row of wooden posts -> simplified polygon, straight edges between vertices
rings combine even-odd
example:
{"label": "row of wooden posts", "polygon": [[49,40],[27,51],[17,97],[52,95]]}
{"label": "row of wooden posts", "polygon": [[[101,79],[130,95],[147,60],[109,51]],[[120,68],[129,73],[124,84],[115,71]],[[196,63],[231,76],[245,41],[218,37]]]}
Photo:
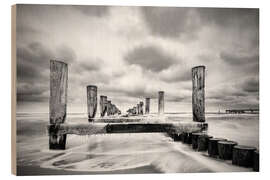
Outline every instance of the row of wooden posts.
{"label": "row of wooden posts", "polygon": [[[88,119],[91,121],[94,117],[95,119],[97,108],[97,86],[93,85],[89,85],[88,87],[87,85],[87,103]],[[109,116],[117,114],[120,115],[121,113],[121,112],[118,107],[109,100],[108,101],[107,96],[101,95],[100,98],[100,116],[103,117],[106,115]]]}
{"label": "row of wooden posts", "polygon": [[259,171],[259,151],[254,147],[240,145],[239,146],[237,142],[228,140],[223,138],[215,138],[212,136],[208,135],[205,133],[197,133],[199,132],[193,133],[187,133],[185,132],[180,134],[172,133],[168,133],[170,137],[171,137],[176,141],[181,141],[186,144],[190,144],[192,148],[193,149],[201,152],[206,151],[207,151],[209,156],[213,158],[218,158],[224,160],[231,160],[233,165],[235,165],[245,167],[249,167],[253,168],[254,171]]}
{"label": "row of wooden posts", "polygon": [[[221,159],[228,160],[232,159],[232,164],[248,167],[252,166],[255,171],[259,171],[259,153],[256,148],[237,145],[237,143],[232,141],[228,141],[225,139],[214,138],[206,134],[182,132],[182,134],[178,134],[171,132],[166,132],[176,141],[182,141],[183,143],[192,144],[192,148],[201,151],[208,151],[209,156],[213,157],[217,157]],[[50,125],[49,143],[50,149],[65,149],[67,134],[56,134],[61,124],[65,122],[66,118],[67,95],[68,79],[68,64],[59,61],[51,60],[50,63]],[[198,66],[193,68],[192,69],[192,105],[193,121],[198,122],[205,122],[205,66]],[[90,85],[92,86],[87,86],[87,100],[88,118],[92,119],[95,117],[97,108],[97,86]],[[107,115],[120,114],[121,112],[118,108],[109,101],[108,101],[106,96],[100,96],[100,109],[101,117],[104,117],[107,112]],[[158,110],[159,114],[164,114],[164,92],[160,91],[158,94]],[[128,110],[131,114],[143,114],[143,102],[141,102],[135,107]],[[145,112],[147,115],[150,111],[150,98],[146,98]]]}
{"label": "row of wooden posts", "polygon": [[[68,64],[58,61],[52,60],[50,62],[50,124],[64,123],[66,116],[67,95],[68,79]],[[205,122],[205,66],[198,66],[193,68],[192,69],[192,103],[193,121],[198,122]],[[89,85],[87,88],[87,102],[88,118],[94,118],[96,114],[97,108],[97,86]],[[101,116],[102,118],[107,112],[107,115],[120,114],[121,112],[115,105],[108,101],[106,96],[100,96],[100,100]],[[159,114],[164,114],[164,91],[158,91],[158,110]],[[136,106],[129,110],[132,114],[143,114],[143,102],[141,102]],[[150,98],[146,98],[146,106],[145,110],[146,114],[150,112]]]}
{"label": "row of wooden posts", "polygon": [[[50,117],[50,125],[54,125],[56,129],[61,124],[65,122],[66,118],[67,97],[68,79],[68,65],[62,61],[50,60],[50,105],[49,109]],[[198,122],[205,122],[205,66],[199,66],[192,68],[192,103],[193,117],[193,121]],[[92,119],[95,117],[97,109],[97,86],[87,86],[87,100],[88,118]],[[106,96],[101,96],[100,100],[101,106],[101,117],[103,117],[107,111],[107,115],[112,115],[116,113],[120,114],[120,110],[109,101],[106,100]],[[65,144],[66,139],[66,135],[59,135],[51,133],[50,136],[50,149],[61,149],[61,144]],[[160,90],[158,99],[159,108],[158,112],[163,115],[164,111],[164,92]],[[150,98],[146,103],[147,111],[146,109],[147,114],[150,110]],[[143,104],[140,104],[139,107],[143,107]]]}
{"label": "row of wooden posts", "polygon": [[[127,111],[129,115],[141,115],[145,112],[145,114],[149,114],[150,112],[150,97],[146,97],[148,98],[145,98],[145,111],[144,110],[143,112],[143,107],[144,103],[142,101],[138,104],[132,108],[128,109]],[[164,114],[164,91],[159,91],[158,94],[158,114],[160,115]]]}

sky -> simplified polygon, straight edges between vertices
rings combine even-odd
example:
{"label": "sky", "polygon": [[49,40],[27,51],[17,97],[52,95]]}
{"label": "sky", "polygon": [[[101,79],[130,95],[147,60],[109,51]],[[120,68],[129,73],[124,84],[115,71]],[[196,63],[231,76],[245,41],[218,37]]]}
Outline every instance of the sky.
{"label": "sky", "polygon": [[205,94],[206,112],[237,108],[259,108],[259,9],[205,8],[156,7],[94,6],[33,5],[17,5],[16,35],[17,55],[17,112],[49,112],[49,63],[51,59],[58,60],[68,63],[68,101],[67,112],[86,112],[86,85],[94,85],[98,86],[98,96],[105,95],[123,112],[149,97],[151,98],[150,111],[157,112],[157,103],[158,91],[165,91],[165,112],[192,112],[192,96],[191,68],[200,65],[206,66]]}

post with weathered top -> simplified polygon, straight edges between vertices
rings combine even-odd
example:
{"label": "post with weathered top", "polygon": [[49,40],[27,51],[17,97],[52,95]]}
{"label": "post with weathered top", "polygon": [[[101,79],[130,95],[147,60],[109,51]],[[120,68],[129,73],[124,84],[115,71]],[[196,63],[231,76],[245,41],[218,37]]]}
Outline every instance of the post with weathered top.
{"label": "post with weathered top", "polygon": [[104,117],[105,113],[106,115],[107,107],[107,96],[100,96],[100,113],[101,117]]}
{"label": "post with weathered top", "polygon": [[107,101],[107,116],[110,116],[111,114],[111,101]]}
{"label": "post with weathered top", "polygon": [[145,107],[145,114],[149,114],[150,110],[150,98],[146,98]]}
{"label": "post with weathered top", "polygon": [[91,121],[95,117],[97,109],[97,86],[93,85],[89,85],[88,87],[87,85],[87,104],[88,116],[88,120]]}
{"label": "post with weathered top", "polygon": [[140,114],[143,115],[143,102],[142,101],[138,104],[140,104]]}
{"label": "post with weathered top", "polygon": [[136,113],[138,116],[140,113],[140,104],[137,104],[137,108]]}
{"label": "post with weathered top", "polygon": [[193,121],[200,122],[205,122],[205,66],[198,66],[192,68],[192,105],[193,117]]}
{"label": "post with weathered top", "polygon": [[60,124],[65,122],[66,116],[67,98],[68,76],[68,66],[66,63],[58,61],[52,60],[50,62],[50,98],[49,102],[50,102],[49,112],[50,116],[49,143],[49,149],[65,149],[66,141],[66,135],[59,135],[57,134],[57,130]]}
{"label": "post with weathered top", "polygon": [[163,115],[164,113],[164,91],[159,91],[158,94],[158,113],[159,115]]}

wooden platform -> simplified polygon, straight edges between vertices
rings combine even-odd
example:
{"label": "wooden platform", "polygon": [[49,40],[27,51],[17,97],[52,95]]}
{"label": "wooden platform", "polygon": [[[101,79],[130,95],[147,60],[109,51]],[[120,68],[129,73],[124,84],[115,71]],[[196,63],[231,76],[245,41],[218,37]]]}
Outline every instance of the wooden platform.
{"label": "wooden platform", "polygon": [[69,124],[65,123],[58,125],[48,125],[48,133],[51,134],[49,133],[60,135],[66,134],[87,135],[99,134],[116,133],[153,133],[158,132],[165,133],[163,132],[170,133],[178,133],[189,132],[187,133],[195,132],[199,132],[204,131],[208,129],[208,124],[206,123],[192,122],[181,122],[177,123],[98,123],[76,124]]}

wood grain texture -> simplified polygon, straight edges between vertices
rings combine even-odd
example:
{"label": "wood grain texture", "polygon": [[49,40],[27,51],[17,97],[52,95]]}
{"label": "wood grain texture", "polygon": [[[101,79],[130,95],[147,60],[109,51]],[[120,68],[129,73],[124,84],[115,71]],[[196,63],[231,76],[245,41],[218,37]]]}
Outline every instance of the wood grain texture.
{"label": "wood grain texture", "polygon": [[66,118],[67,97],[68,77],[68,66],[66,63],[58,61],[52,60],[50,62],[50,123],[53,124],[57,124],[64,123]]}
{"label": "wood grain texture", "polygon": [[11,9],[11,141],[12,139],[11,146],[11,170],[12,174],[16,175],[17,173],[17,148],[16,144],[17,140],[17,135],[16,131],[17,127],[16,120],[16,116],[17,92],[16,86],[17,76],[17,64],[16,53],[17,55],[16,48],[16,19],[17,9],[16,5],[13,5]]}
{"label": "wood grain texture", "polygon": [[193,68],[192,69],[192,105],[193,117],[193,121],[200,122],[204,122],[205,120],[205,66],[198,66]]}
{"label": "wood grain texture", "polygon": [[233,147],[233,153],[232,160],[232,164],[245,167],[253,167],[253,158],[254,152],[256,149],[257,148],[253,147],[246,146],[237,145]]}
{"label": "wood grain texture", "polygon": [[236,144],[237,146],[237,142],[229,141],[219,141],[218,144],[218,154],[220,159],[227,160],[231,160],[232,158],[232,154],[233,148]]}
{"label": "wood grain texture", "polygon": [[159,91],[158,94],[158,114],[162,115],[163,113],[164,115],[164,91]]}
{"label": "wood grain texture", "polygon": [[220,138],[211,138],[210,140],[209,138],[208,147],[208,153],[210,157],[217,157],[218,155],[218,144],[216,144],[220,141],[226,141],[226,139]]}
{"label": "wood grain texture", "polygon": [[150,112],[150,98],[146,98],[145,103],[145,114],[149,114]]}
{"label": "wood grain texture", "polygon": [[209,139],[213,137],[214,136],[210,136],[206,134],[199,136],[198,139],[198,151],[204,151],[208,150],[208,145]]}
{"label": "wood grain texture", "polygon": [[100,113],[101,117],[104,117],[105,113],[106,115],[107,107],[107,96],[100,96]]}
{"label": "wood grain texture", "polygon": [[96,114],[97,108],[97,86],[92,85],[88,85],[90,86],[87,86],[87,106],[88,114],[88,118],[94,118]]}

